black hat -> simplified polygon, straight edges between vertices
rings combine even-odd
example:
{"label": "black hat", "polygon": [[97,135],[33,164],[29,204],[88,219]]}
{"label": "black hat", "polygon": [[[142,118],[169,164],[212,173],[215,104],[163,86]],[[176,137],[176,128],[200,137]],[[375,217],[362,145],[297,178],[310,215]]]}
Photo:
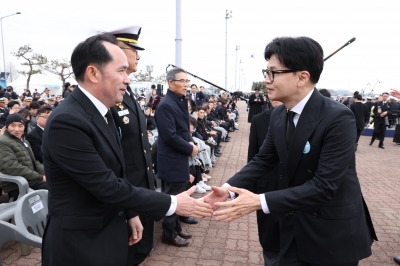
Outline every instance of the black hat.
{"label": "black hat", "polygon": [[125,27],[110,31],[108,32],[112,34],[117,38],[117,40],[124,42],[124,43],[133,47],[138,50],[145,50],[144,48],[138,45],[138,41],[141,30],[141,26],[139,25],[133,25]]}
{"label": "black hat", "polygon": [[26,123],[26,122],[25,118],[21,115],[17,113],[13,114],[8,115],[8,116],[6,120],[5,126],[8,127],[11,123],[18,122],[22,123],[24,126]]}

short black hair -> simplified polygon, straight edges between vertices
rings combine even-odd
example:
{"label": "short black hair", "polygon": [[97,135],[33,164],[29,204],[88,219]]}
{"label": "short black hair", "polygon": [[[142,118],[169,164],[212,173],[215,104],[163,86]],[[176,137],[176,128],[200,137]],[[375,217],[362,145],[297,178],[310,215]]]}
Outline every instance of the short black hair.
{"label": "short black hair", "polygon": [[355,91],[353,95],[354,96],[358,95],[360,93],[357,91]]}
{"label": "short black hair", "polygon": [[319,92],[324,96],[330,98],[331,96],[330,92],[326,89],[320,89]]}
{"label": "short black hair", "polygon": [[195,86],[197,89],[197,85],[195,84],[193,84],[189,87],[192,88],[192,86]]}
{"label": "short black hair", "polygon": [[190,124],[192,124],[195,129],[197,126],[197,121],[194,117],[190,116],[189,119]]}
{"label": "short black hair", "polygon": [[18,102],[16,101],[12,101],[7,104],[7,105],[10,110],[14,105],[16,105],[16,104],[20,106],[22,105]]}
{"label": "short black hair", "polygon": [[205,110],[204,111],[206,110],[204,109],[203,106],[197,106],[195,109],[195,111]]}
{"label": "short black hair", "polygon": [[151,89],[156,89],[156,85],[154,83],[152,86],[151,84]]}
{"label": "short black hair", "polygon": [[362,100],[362,95],[358,94],[354,96],[355,98],[356,99],[360,101]]}
{"label": "short black hair", "polygon": [[71,63],[75,77],[77,81],[84,81],[84,77],[86,69],[89,64],[93,64],[102,69],[103,66],[113,60],[112,56],[102,42],[108,42],[117,45],[117,40],[113,34],[107,33],[102,33],[88,38],[84,41],[78,44],[75,48],[71,56]]}
{"label": "short black hair", "polygon": [[323,56],[323,50],[320,44],[314,40],[308,37],[299,37],[295,38],[291,37],[280,37],[272,40],[266,47],[264,53],[264,58],[268,61],[272,55],[275,55],[281,64],[292,70],[299,71],[304,70],[310,72],[310,80],[315,84],[318,82],[324,66]]}
{"label": "short black hair", "polygon": [[35,109],[39,109],[40,107],[39,103],[36,101],[34,101],[29,105],[28,109],[30,110]]}
{"label": "short black hair", "polygon": [[45,105],[41,107],[40,107],[38,111],[37,112],[36,116],[40,116],[43,113],[49,113],[53,111],[53,108],[51,106]]}
{"label": "short black hair", "polygon": [[383,92],[382,95],[384,94],[389,95],[389,93],[387,92]]}

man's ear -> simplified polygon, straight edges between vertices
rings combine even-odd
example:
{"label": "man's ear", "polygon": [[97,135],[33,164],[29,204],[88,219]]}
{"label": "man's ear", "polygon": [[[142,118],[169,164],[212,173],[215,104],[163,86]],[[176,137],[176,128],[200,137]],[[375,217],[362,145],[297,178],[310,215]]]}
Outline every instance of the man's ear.
{"label": "man's ear", "polygon": [[93,83],[97,83],[99,82],[100,74],[101,74],[99,69],[95,66],[93,65],[89,65],[86,69],[85,75],[88,80]]}
{"label": "man's ear", "polygon": [[301,71],[299,77],[298,85],[301,87],[305,86],[310,80],[310,73],[307,71]]}

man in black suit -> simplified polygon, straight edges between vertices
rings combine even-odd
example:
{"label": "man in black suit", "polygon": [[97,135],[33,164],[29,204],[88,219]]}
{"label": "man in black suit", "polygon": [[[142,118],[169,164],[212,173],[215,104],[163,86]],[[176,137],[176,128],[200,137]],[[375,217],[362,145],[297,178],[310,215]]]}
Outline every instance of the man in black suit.
{"label": "man in black suit", "polygon": [[364,130],[365,126],[365,115],[366,117],[368,111],[368,107],[361,102],[363,97],[359,94],[358,94],[354,96],[354,100],[353,104],[350,105],[350,108],[354,115],[356,120],[356,133],[357,135],[355,145],[355,151],[357,151],[358,143],[361,133]]}
{"label": "man in black suit", "polygon": [[[279,223],[275,222],[273,218],[269,215],[267,215],[261,210],[257,210],[257,219],[259,236],[259,240],[262,247],[265,264],[269,266],[279,266],[279,253],[280,249],[279,244]],[[260,149],[267,135],[270,122],[270,116],[274,108],[282,104],[282,102],[270,100],[272,107],[266,111],[254,116],[251,124],[250,131],[248,153],[248,162],[250,162]],[[259,194],[279,189],[277,180],[278,174],[278,167],[275,167],[273,170],[258,181],[255,188],[255,193]]]}
{"label": "man in black suit", "polygon": [[[151,148],[147,134],[147,129],[146,118],[134,96],[130,86],[127,86],[127,91],[123,97],[123,101],[110,109],[119,133],[124,156],[126,177],[130,184],[136,187],[142,187],[147,189],[154,190],[154,179],[151,155]],[[127,213],[128,219],[132,217],[132,223],[127,225],[129,234],[131,234],[131,226],[142,230],[142,239],[136,239],[135,243],[129,247],[128,258],[127,265],[137,265],[144,261],[150,252],[153,246],[154,225],[154,221],[149,215],[140,215],[134,211],[128,209]],[[119,47],[123,50],[128,60],[129,66],[126,71],[128,75],[137,71],[137,66],[140,59],[139,51],[145,50],[138,43],[139,36],[141,31],[141,26],[137,25],[133,25],[109,32],[117,38]]]}
{"label": "man in black suit", "polygon": [[372,99],[371,97],[367,97],[367,102],[365,104],[367,111],[365,119],[365,123],[367,126],[370,120],[370,118],[371,110],[374,105],[373,101],[372,103]]}
{"label": "man in black suit", "polygon": [[118,42],[114,36],[108,33],[104,33],[89,38],[81,43],[75,48],[71,57],[72,68],[79,85],[61,105],[53,111],[47,122],[43,137],[42,151],[49,192],[49,207],[48,220],[43,238],[42,259],[43,265],[126,265],[128,254],[128,244],[133,244],[141,235],[140,230],[135,230],[129,238],[125,224],[130,222],[125,209],[133,210],[137,213],[151,216],[156,220],[174,213],[187,216],[208,216],[207,205],[190,198],[189,194],[194,192],[195,187],[176,196],[171,196],[132,186],[126,179],[124,159],[118,134],[111,113],[108,109],[122,102],[129,80],[126,70],[128,66],[128,61],[123,51],[117,46]]}
{"label": "man in black suit", "polygon": [[196,103],[196,106],[202,106],[203,102],[203,99],[204,101],[206,97],[202,91],[197,91],[197,86],[196,84],[192,84],[191,87],[191,91],[190,95],[189,95],[192,100]]}
{"label": "man in black suit", "polygon": [[[358,261],[371,255],[371,245],[376,236],[368,210],[362,196],[361,189],[355,167],[354,145],[356,136],[354,115],[348,108],[321,95],[314,87],[318,81],[323,68],[323,49],[317,42],[307,37],[284,37],[275,39],[266,47],[264,55],[269,67],[263,71],[269,98],[273,100],[279,100],[284,104],[276,108],[271,115],[269,132],[259,152],[251,162],[219,188],[213,186],[213,191],[203,199],[213,205],[214,209],[222,206],[227,208],[213,213],[217,220],[231,221],[259,209],[272,216],[275,221],[280,223],[280,266],[338,265],[347,266],[358,265]],[[278,165],[278,190],[257,195],[248,190],[254,190],[254,186],[265,174],[269,174]],[[236,192],[238,198],[228,202],[217,202],[226,200],[230,194],[234,197]]]}
{"label": "man in black suit", "polygon": [[262,112],[262,107],[264,103],[264,99],[262,95],[260,95],[260,88],[258,87],[255,88],[255,93],[250,96],[249,100],[248,104],[249,103],[250,108],[248,116],[248,122],[251,123],[252,121],[253,116],[258,114]]}
{"label": "man in black suit", "polygon": [[[384,140],[386,132],[386,128],[389,124],[388,117],[391,113],[391,105],[388,101],[388,96],[390,95],[386,92],[385,92],[381,94],[382,100],[375,103],[374,108],[374,133],[377,133],[379,137],[379,143],[378,147],[382,149],[385,149],[384,144]],[[375,136],[373,136],[369,145],[371,146],[375,140]]]}
{"label": "man in black suit", "polygon": [[45,127],[48,117],[49,117],[53,110],[53,108],[45,105],[38,110],[37,113],[36,117],[37,125],[32,131],[27,134],[26,139],[28,140],[31,145],[32,150],[36,160],[43,164],[43,160],[41,148],[42,146],[42,139],[43,131]]}

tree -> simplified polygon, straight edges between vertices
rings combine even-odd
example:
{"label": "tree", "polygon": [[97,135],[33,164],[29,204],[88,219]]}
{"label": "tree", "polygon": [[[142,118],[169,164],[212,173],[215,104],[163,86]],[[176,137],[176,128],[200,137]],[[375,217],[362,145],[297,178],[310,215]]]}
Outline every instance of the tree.
{"label": "tree", "polygon": [[265,82],[261,81],[257,82],[253,82],[252,86],[252,90],[255,90],[256,87],[258,87],[263,91],[265,91],[266,87],[266,86]]}
{"label": "tree", "polygon": [[59,76],[62,81],[63,85],[62,85],[64,89],[65,85],[65,82],[73,73],[71,69],[71,64],[69,60],[65,59],[62,60],[64,61],[54,60],[53,60],[41,66],[45,69],[45,70],[51,73]]}
{"label": "tree", "polygon": [[6,66],[8,72],[10,73],[8,78],[10,81],[11,82],[17,79],[19,75],[18,71],[15,66],[12,62],[9,62]]}
{"label": "tree", "polygon": [[21,65],[29,67],[29,71],[18,71],[20,74],[28,76],[26,89],[29,89],[29,84],[31,76],[35,74],[41,73],[41,69],[36,69],[35,66],[39,66],[43,65],[47,63],[47,58],[44,56],[40,54],[33,53],[33,49],[28,45],[26,45],[19,48],[18,52],[12,54],[19,59],[22,58],[27,61],[23,63],[21,63]]}
{"label": "tree", "polygon": [[165,83],[166,81],[166,74],[162,74],[162,75],[156,77],[152,77],[150,74],[150,72],[141,70],[140,71],[135,73],[131,74],[130,80],[133,82],[148,82],[161,83]]}

